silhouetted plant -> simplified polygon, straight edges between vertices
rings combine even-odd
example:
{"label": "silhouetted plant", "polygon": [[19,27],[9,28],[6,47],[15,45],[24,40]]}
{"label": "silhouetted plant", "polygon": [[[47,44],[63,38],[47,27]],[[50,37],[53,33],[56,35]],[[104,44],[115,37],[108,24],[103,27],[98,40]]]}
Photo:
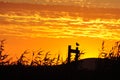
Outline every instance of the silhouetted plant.
{"label": "silhouetted plant", "polygon": [[[40,50],[36,52],[32,52],[32,59],[30,58],[29,60],[29,56],[28,58],[26,54],[30,54],[30,52],[28,52],[27,50],[23,52],[20,56],[17,61],[13,62],[11,62],[11,65],[23,65],[38,66],[49,66],[62,64],[66,64],[67,62],[67,57],[65,61],[63,61],[63,60],[60,56],[60,54],[57,55],[59,56],[52,58],[50,57],[51,53],[50,55],[50,51],[47,52],[43,58],[43,56],[42,52],[44,51]],[[4,48],[4,41],[6,40],[2,40],[1,42],[0,40],[0,65],[10,64],[11,57],[10,59],[5,61],[5,59],[9,56],[7,54],[3,54]],[[81,54],[84,54],[81,50],[80,53],[78,56],[78,57],[80,60]]]}
{"label": "silhouetted plant", "polygon": [[60,54],[58,54],[57,61],[56,60],[56,65],[58,65],[60,60]]}
{"label": "silhouetted plant", "polygon": [[109,53],[109,56],[107,57],[112,58],[119,58],[120,56],[120,41],[116,41],[118,42],[115,42],[115,44],[112,48]]}
{"label": "silhouetted plant", "polygon": [[42,60],[41,62],[42,57],[41,59],[42,54],[40,54],[44,51],[42,51],[41,50],[37,52],[37,55],[34,51],[32,54],[32,60],[30,64],[32,66],[37,66],[35,65],[39,66],[42,65]]}
{"label": "silhouetted plant", "polygon": [[43,60],[43,65],[46,65],[44,66],[49,65],[50,65],[50,57],[47,56],[51,55],[51,53],[50,55],[48,51],[45,55],[44,59]]}
{"label": "silhouetted plant", "polygon": [[[4,41],[6,40],[1,40],[0,43],[0,65],[4,65],[9,64],[10,60],[11,59],[7,60],[5,59],[9,56],[8,55],[3,53],[4,49]],[[6,60],[6,61],[5,62],[5,60]]]}
{"label": "silhouetted plant", "polygon": [[99,56],[97,57],[102,58],[106,58],[108,53],[104,50],[105,48],[105,40],[104,42],[103,40],[102,45]]}
{"label": "silhouetted plant", "polygon": [[105,47],[104,46],[105,42],[103,40],[102,45],[102,49],[99,56],[97,57],[102,58],[116,59],[120,58],[120,41],[115,42],[115,45],[111,48],[112,49],[108,52],[104,50]]}
{"label": "silhouetted plant", "polygon": [[80,50],[80,54],[78,54],[78,60],[82,59],[81,58],[81,55],[84,55],[86,53],[82,50]]}
{"label": "silhouetted plant", "polygon": [[23,52],[20,57],[17,61],[17,65],[27,65],[28,64],[28,60],[25,60],[25,58],[28,58],[24,55],[29,53],[27,51],[27,50]]}
{"label": "silhouetted plant", "polygon": [[[52,58],[50,57],[51,54],[50,54],[50,52],[48,52],[45,54],[44,58],[42,58],[43,57],[43,54],[42,53],[43,51],[40,50],[40,51],[38,51],[37,53],[35,52],[32,53],[32,59],[31,61],[30,64],[29,64],[30,66],[52,66],[52,65],[57,65],[60,64],[60,55],[57,56],[57,58],[56,57]],[[30,60],[29,59],[26,59],[28,57],[25,55],[26,54],[28,53],[26,50],[23,54],[21,54],[20,58],[17,60],[17,63],[16,63],[17,65],[27,65]],[[29,60],[28,62],[27,60]],[[26,60],[25,59],[26,59]],[[61,63],[62,63],[62,62]]]}

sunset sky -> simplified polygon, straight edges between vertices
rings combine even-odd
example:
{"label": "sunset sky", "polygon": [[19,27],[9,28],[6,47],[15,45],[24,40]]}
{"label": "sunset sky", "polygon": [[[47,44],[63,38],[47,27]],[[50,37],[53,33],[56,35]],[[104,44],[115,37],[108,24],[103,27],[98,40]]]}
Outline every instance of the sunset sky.
{"label": "sunset sky", "polygon": [[[93,57],[97,57],[101,48],[101,44],[104,39],[108,45],[105,46],[111,46],[113,45],[115,41],[119,41],[120,39],[120,9],[120,0],[0,0],[0,40],[5,39],[6,39],[5,44],[5,52],[11,55],[16,58],[19,55],[25,51],[23,50],[35,51],[40,50],[44,50],[44,53],[50,51],[53,57],[60,53],[64,60],[67,56],[67,49],[68,45],[72,45],[73,50],[75,47],[75,43],[77,42],[80,44],[79,49],[84,51],[85,53],[86,54],[81,57],[84,58]],[[110,47],[105,47],[108,48]]]}
{"label": "sunset sky", "polygon": [[0,0],[1,1],[9,2],[13,2],[20,3],[18,2],[23,3],[29,3],[42,4],[48,4],[53,5],[51,4],[62,5],[77,5],[78,6],[79,5],[86,6],[90,5],[89,6],[105,7],[111,7],[118,8],[119,7],[120,9],[120,4],[119,6],[120,0]]}

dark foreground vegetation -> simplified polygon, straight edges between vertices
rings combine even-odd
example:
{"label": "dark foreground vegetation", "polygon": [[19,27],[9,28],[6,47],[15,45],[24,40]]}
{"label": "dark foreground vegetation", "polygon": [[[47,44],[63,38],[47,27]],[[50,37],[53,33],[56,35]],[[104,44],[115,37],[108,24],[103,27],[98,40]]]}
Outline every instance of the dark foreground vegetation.
{"label": "dark foreground vegetation", "polygon": [[[25,56],[23,55],[27,53],[25,51],[16,62],[10,63],[8,59],[8,61],[4,61],[7,57],[7,55],[5,54],[3,55],[2,53],[4,49],[3,42],[1,42],[0,55],[1,60],[0,65],[0,80],[105,80],[103,79],[110,80],[119,80],[120,78],[119,74],[120,72],[120,55],[119,57],[120,51],[119,53],[120,46],[119,42],[116,42],[115,46],[112,47],[112,51],[111,49],[110,52],[106,52],[104,49],[104,41],[102,44],[102,49],[100,54],[98,58],[91,58],[79,60],[77,62],[75,61],[71,61],[70,63],[64,62],[63,63],[58,65],[60,58],[59,60],[59,55],[57,59],[54,59],[56,58],[51,59],[47,57],[48,53],[46,55],[42,62],[40,61],[42,60],[35,60],[34,58],[28,66],[27,61],[24,60]],[[56,60],[56,62],[53,66],[52,63],[55,61],[53,60]],[[39,55],[36,56],[39,57]],[[35,55],[34,53],[33,56]]]}
{"label": "dark foreground vegetation", "polygon": [[[29,80],[99,80],[108,79],[106,80],[110,79],[114,80],[118,79],[119,80],[120,78],[119,74],[120,72],[120,60],[101,59],[98,58],[94,59],[96,58],[91,58],[91,59],[87,59],[79,61],[78,63],[74,62],[70,63],[71,64],[66,64],[51,66],[31,66],[15,65],[11,65],[7,66],[3,65],[0,66],[0,80],[26,80],[24,79]],[[93,64],[91,62],[91,60],[94,62],[95,62],[95,68],[93,69],[85,68],[84,66],[87,66],[91,67],[91,64],[93,67]],[[87,64],[88,62],[89,64],[90,65],[84,64],[84,60]],[[85,65],[83,66],[81,65]],[[89,62],[90,60],[90,63]],[[80,65],[77,65],[78,64]]]}

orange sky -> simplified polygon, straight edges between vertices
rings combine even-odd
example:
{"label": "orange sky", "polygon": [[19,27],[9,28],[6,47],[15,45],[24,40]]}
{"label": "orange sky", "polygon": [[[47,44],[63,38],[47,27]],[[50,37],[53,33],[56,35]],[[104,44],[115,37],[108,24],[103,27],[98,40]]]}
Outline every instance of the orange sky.
{"label": "orange sky", "polygon": [[45,4],[54,5],[52,4],[57,5],[73,5],[80,6],[84,6],[91,7],[89,6],[94,7],[108,7],[106,8],[110,7],[115,8],[120,8],[120,4],[119,6],[120,1],[118,0],[0,0],[1,1],[10,2],[21,3],[25,3],[40,4]]}
{"label": "orange sky", "polygon": [[74,6],[55,6],[43,5],[25,4],[11,3],[13,4],[7,3],[0,3],[0,39],[6,39],[5,48],[7,53],[8,53],[14,56],[11,57],[15,57],[19,55],[25,50],[36,51],[40,49],[45,51],[44,52],[44,53],[48,51],[54,56],[59,53],[60,53],[62,57],[66,58],[67,54],[67,46],[71,44],[74,49],[75,47],[75,43],[77,42],[80,44],[79,49],[84,50],[85,53],[86,51],[86,54],[82,56],[82,58],[95,57],[99,56],[98,55],[100,47],[101,49],[101,44],[103,40],[107,40],[105,41],[111,46],[112,46],[114,42],[120,40],[120,34],[119,36],[120,30],[120,20],[119,9],[113,9],[93,8],[82,8]]}

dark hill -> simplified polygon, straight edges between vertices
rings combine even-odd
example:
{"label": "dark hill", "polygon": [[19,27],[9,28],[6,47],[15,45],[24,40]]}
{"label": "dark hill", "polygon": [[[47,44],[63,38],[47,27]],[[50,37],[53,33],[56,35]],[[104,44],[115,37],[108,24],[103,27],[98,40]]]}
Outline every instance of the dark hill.
{"label": "dark hill", "polygon": [[16,65],[2,66],[1,64],[0,69],[0,80],[26,80],[24,79],[29,80],[97,80],[108,79],[106,80],[110,79],[114,80],[117,79],[115,78],[120,79],[120,77],[118,76],[117,76],[120,72],[120,61],[119,59],[115,60],[117,59],[107,59],[91,58],[87,58],[89,59],[84,59],[77,62],[72,62],[69,64],[65,64],[54,66],[24,66]]}

